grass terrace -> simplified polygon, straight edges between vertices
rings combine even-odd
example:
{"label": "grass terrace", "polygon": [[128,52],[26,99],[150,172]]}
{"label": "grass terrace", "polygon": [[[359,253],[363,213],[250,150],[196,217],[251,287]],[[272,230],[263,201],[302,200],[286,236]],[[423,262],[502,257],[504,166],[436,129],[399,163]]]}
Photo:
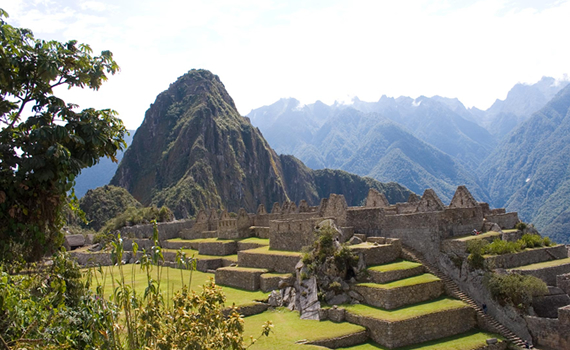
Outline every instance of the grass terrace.
{"label": "grass terrace", "polygon": [[381,272],[385,272],[410,269],[422,266],[422,264],[410,261],[402,260],[401,259],[387,264],[372,266],[367,269],[370,270]]}
{"label": "grass terrace", "polygon": [[249,252],[259,254],[277,255],[288,256],[296,256],[301,257],[302,253],[298,252],[291,251],[271,250],[268,246],[265,246],[261,247],[247,250],[247,252]]}
{"label": "grass terrace", "polygon": [[[456,238],[453,238],[453,240],[462,241],[467,241],[479,239],[492,238],[499,238],[503,235],[499,232],[491,231],[477,235],[469,235]],[[504,232],[507,232],[511,230],[509,230],[504,230]]]}
{"label": "grass terrace", "polygon": [[564,258],[566,259],[562,259],[554,260],[528,265],[513,268],[513,270],[536,270],[551,267],[553,267],[566,264],[570,264],[570,258]]}
{"label": "grass terrace", "polygon": [[446,297],[430,301],[407,306],[392,310],[387,310],[362,304],[346,305],[342,306],[349,312],[363,316],[390,321],[400,321],[413,318],[418,317],[432,313],[448,310],[457,309],[467,307],[467,304],[459,300],[447,298]]}
{"label": "grass terrace", "polygon": [[269,310],[260,314],[251,316],[245,318],[245,323],[244,338],[251,336],[257,338],[261,331],[261,327],[267,320],[271,320],[274,326],[273,331],[268,337],[261,338],[249,349],[255,349],[259,350],[264,349],[280,350],[293,349],[324,349],[321,347],[308,345],[294,344],[298,341],[311,341],[334,338],[363,331],[366,328],[345,322],[341,323],[335,323],[328,321],[301,320],[297,311],[290,311],[285,308],[279,308],[274,310]]}
{"label": "grass terrace", "polygon": [[[495,334],[484,332],[472,331],[470,332],[464,333],[457,335],[410,346],[402,347],[393,350],[415,350],[419,349],[426,350],[467,350],[478,349],[486,346],[486,340],[490,338],[496,338],[500,340],[504,339]],[[389,349],[372,342],[368,343],[346,348],[342,348],[340,349],[361,350],[389,350]]]}
{"label": "grass terrace", "polygon": [[409,286],[426,283],[432,282],[441,280],[439,278],[433,275],[428,273],[424,273],[424,274],[407,278],[402,279],[387,283],[382,284],[374,283],[359,283],[358,286],[365,286],[374,288],[389,289],[399,288]]}
{"label": "grass terrace", "polygon": [[[165,297],[170,298],[171,295],[182,288],[182,277],[187,285],[190,272],[187,270],[183,270],[164,267],[162,271],[161,282],[161,289]],[[258,291],[247,291],[236,288],[223,286],[223,291],[226,297],[226,306],[230,306],[235,303],[238,307],[251,304],[259,300],[266,300],[269,294]],[[130,286],[134,286],[137,294],[143,294],[147,285],[147,279],[146,272],[141,270],[140,265],[129,264],[123,266],[126,284]],[[106,298],[112,295],[114,288],[117,286],[116,279],[120,278],[119,270],[117,266],[102,267],[103,271],[103,278],[98,272],[97,275],[99,282],[104,288],[104,294]],[[214,278],[214,274],[193,271],[192,278],[191,289],[198,292],[207,281]],[[156,279],[156,266],[151,272],[151,278]],[[97,280],[93,277],[93,285],[97,284]],[[82,270],[86,272],[89,270]]]}
{"label": "grass terrace", "polygon": [[[193,257],[196,259],[218,259],[225,258],[223,259],[229,258],[235,256],[237,262],[237,255],[220,256],[208,255],[200,255],[198,250],[192,249],[182,249],[182,252],[186,253],[187,258],[188,257]],[[171,252],[175,253],[178,252],[178,249],[163,249],[163,252]]]}

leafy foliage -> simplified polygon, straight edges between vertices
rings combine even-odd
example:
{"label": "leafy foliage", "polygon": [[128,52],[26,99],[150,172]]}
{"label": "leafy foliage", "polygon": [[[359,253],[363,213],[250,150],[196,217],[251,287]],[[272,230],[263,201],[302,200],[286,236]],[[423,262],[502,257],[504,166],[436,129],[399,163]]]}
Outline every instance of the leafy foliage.
{"label": "leafy foliage", "polygon": [[540,279],[536,277],[528,275],[512,274],[502,275],[490,273],[485,276],[484,283],[495,299],[503,305],[509,304],[524,309],[530,306],[533,297],[543,295],[548,293],[547,285]]}
{"label": "leafy foliage", "polygon": [[113,232],[123,227],[141,224],[147,224],[153,221],[162,222],[166,222],[174,220],[174,216],[168,207],[164,206],[159,209],[154,206],[142,208],[129,207],[122,213],[116,217],[110,220],[101,228],[100,232],[104,233]]}
{"label": "leafy foliage", "polygon": [[[114,218],[121,214],[130,207],[139,209],[143,206],[124,188],[108,185],[91,190],[89,190],[86,195],[79,200],[79,207],[85,214],[88,223],[81,226],[93,228],[92,229],[98,232],[109,220]],[[149,222],[156,217],[147,220]]]}
{"label": "leafy foliage", "polygon": [[[123,136],[126,131],[116,112],[108,109],[101,110],[87,109],[78,112],[75,105],[64,101],[53,94],[53,89],[59,86],[87,88],[97,90],[107,78],[107,74],[115,74],[119,68],[110,51],[104,51],[98,56],[92,56],[90,46],[72,41],[65,43],[35,39],[31,31],[13,27],[5,22],[6,12],[0,10],[0,223],[0,258],[10,260],[22,257],[26,260],[36,260],[62,243],[61,229],[63,222],[61,209],[65,202],[66,194],[72,189],[75,178],[83,168],[94,165],[102,157],[107,156],[114,160],[116,152],[124,147]],[[31,106],[31,115],[25,116],[24,111]]]}

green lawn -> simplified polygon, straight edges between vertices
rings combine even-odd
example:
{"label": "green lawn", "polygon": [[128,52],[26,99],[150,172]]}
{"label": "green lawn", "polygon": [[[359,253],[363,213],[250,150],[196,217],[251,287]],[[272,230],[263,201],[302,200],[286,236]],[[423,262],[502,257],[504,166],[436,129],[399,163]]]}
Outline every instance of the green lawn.
{"label": "green lawn", "polygon": [[421,266],[422,266],[422,264],[415,262],[403,260],[400,260],[387,264],[372,266],[367,269],[380,272],[384,272],[400,270],[405,270],[415,268]]}
{"label": "green lawn", "polygon": [[479,239],[490,238],[503,236],[500,232],[490,231],[488,232],[477,235],[470,235],[457,238],[454,238],[454,240],[463,241],[467,241]]}
{"label": "green lawn", "polygon": [[511,269],[513,270],[535,270],[544,268],[557,266],[565,264],[570,264],[570,258],[564,258],[566,259],[561,259],[549,261],[522,266]]}
{"label": "green lawn", "polygon": [[250,237],[248,238],[247,238],[239,240],[239,242],[246,243],[254,243],[264,245],[269,245],[269,239],[265,239],[256,237]]}
{"label": "green lawn", "polygon": [[218,240],[218,238],[214,238],[216,237],[212,238],[207,238],[191,239],[191,240],[180,238],[175,238],[167,240],[167,242],[181,242],[194,243],[209,242],[213,242]]}
{"label": "green lawn", "polygon": [[[194,258],[199,259],[216,259],[227,258],[231,257],[235,255],[237,260],[237,254],[226,256],[203,255],[200,255],[198,250],[193,249],[183,248],[182,251],[187,254],[185,256],[190,257],[194,256]],[[174,252],[174,253],[178,252],[178,249],[171,249],[163,248],[163,252]]]}
{"label": "green lawn", "polygon": [[[427,350],[468,350],[481,348],[486,345],[486,339],[493,338],[504,339],[497,335],[490,333],[474,331],[464,333],[454,336],[415,345],[398,348],[394,350],[414,350],[418,349]],[[389,349],[372,342],[369,343],[341,349],[360,350],[387,350]]]}
{"label": "green lawn", "polygon": [[392,310],[386,310],[362,304],[348,305],[342,305],[346,310],[362,316],[375,318],[390,321],[398,321],[417,317],[436,312],[446,310],[456,309],[468,306],[463,301],[447,298],[441,298],[430,301],[407,306]]}
{"label": "green lawn", "polygon": [[424,273],[424,274],[407,278],[402,279],[387,283],[380,284],[376,283],[360,283],[357,285],[371,287],[373,288],[391,289],[403,287],[420,284],[427,283],[440,280],[439,278],[433,275],[428,273]]}
{"label": "green lawn", "polygon": [[320,347],[305,345],[296,345],[295,342],[302,340],[310,340],[327,339],[359,332],[366,328],[348,323],[335,323],[328,321],[300,320],[298,312],[289,310],[285,308],[280,308],[275,310],[269,310],[260,314],[251,316],[245,318],[245,325],[244,338],[247,339],[250,335],[257,339],[261,332],[261,327],[266,321],[271,320],[274,326],[273,331],[268,337],[261,338],[250,348],[257,350],[265,349],[269,350],[304,349],[324,349]]}
{"label": "green lawn", "polygon": [[260,254],[276,255],[291,256],[297,256],[301,257],[302,254],[300,252],[286,251],[274,250],[270,250],[269,246],[262,246],[264,247],[260,247],[252,249],[247,250],[247,252],[250,252]]}
{"label": "green lawn", "polygon": [[[269,294],[258,291],[253,292],[224,286],[223,290],[226,297],[226,305],[230,307],[234,302],[237,306],[250,304],[257,300],[266,300]],[[162,273],[161,282],[161,289],[166,297],[172,294],[172,290],[176,291],[181,289],[182,285],[180,272],[182,271],[185,284],[187,283],[190,272],[186,270],[175,269],[171,268],[164,268]],[[128,285],[133,285],[137,293],[143,293],[147,285],[147,277],[145,272],[140,270],[140,265],[129,264],[122,267],[125,274],[125,280]],[[117,284],[114,280],[120,278],[118,267],[107,267],[102,267],[105,275],[105,283],[103,283],[101,276],[97,273],[100,282],[104,287],[105,298],[110,296]],[[192,275],[192,283],[191,288],[197,292],[201,291],[201,287],[211,278],[215,278],[213,274],[194,271]],[[156,279],[156,269],[151,272],[151,278]],[[131,284],[131,274],[134,266],[134,282]],[[94,285],[97,280],[93,279]],[[169,291],[167,296],[167,290]]]}

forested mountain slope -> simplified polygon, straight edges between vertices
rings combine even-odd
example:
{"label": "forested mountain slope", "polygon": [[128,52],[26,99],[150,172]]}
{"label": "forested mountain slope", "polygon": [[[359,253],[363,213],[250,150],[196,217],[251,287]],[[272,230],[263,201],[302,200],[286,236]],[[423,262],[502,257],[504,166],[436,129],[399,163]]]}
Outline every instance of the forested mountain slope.
{"label": "forested mountain slope", "polygon": [[[165,205],[172,209],[178,218],[194,215],[200,208],[224,208],[235,212],[241,207],[253,213],[261,203],[270,208],[272,203],[289,200],[298,201],[305,199],[315,206],[323,196],[329,196],[324,189],[344,194],[350,205],[359,204],[365,197],[369,187],[375,187],[385,192],[390,202],[405,201],[411,191],[395,183],[382,184],[370,179],[360,179],[340,171],[334,171],[329,174],[320,174],[308,168],[293,157],[279,156],[270,147],[257,128],[253,127],[248,119],[239,115],[232,99],[217,76],[206,70],[192,70],[181,77],[159,96],[146,113],[144,121],[137,131],[111,183],[125,188],[138,200],[145,205],[154,204],[160,206]],[[354,181],[366,184],[366,190],[351,185]]]}

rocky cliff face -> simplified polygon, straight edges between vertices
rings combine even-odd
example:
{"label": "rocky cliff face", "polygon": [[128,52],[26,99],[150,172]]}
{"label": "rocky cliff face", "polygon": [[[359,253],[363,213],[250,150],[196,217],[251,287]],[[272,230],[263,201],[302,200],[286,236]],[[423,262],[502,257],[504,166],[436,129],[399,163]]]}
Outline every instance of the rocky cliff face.
{"label": "rocky cliff face", "polygon": [[[111,183],[125,188],[143,204],[168,205],[178,217],[192,216],[199,208],[224,208],[236,212],[241,206],[252,213],[260,203],[269,207],[274,202],[306,200],[312,204],[317,204],[320,197],[329,195],[321,192],[323,188],[330,188],[332,192],[339,192],[335,187],[328,184],[334,176],[318,176],[294,157],[278,156],[269,146],[257,128],[253,127],[248,119],[240,116],[231,98],[218,77],[206,70],[192,70],[180,78],[158,97],[146,113],[144,121],[137,131]],[[390,202],[405,201],[410,192],[397,184],[385,185],[369,180],[370,186],[389,189],[386,194]],[[350,182],[342,183],[349,178],[339,172],[336,176],[341,183],[349,204],[359,204],[366,194],[360,198],[360,191],[351,192]]]}

